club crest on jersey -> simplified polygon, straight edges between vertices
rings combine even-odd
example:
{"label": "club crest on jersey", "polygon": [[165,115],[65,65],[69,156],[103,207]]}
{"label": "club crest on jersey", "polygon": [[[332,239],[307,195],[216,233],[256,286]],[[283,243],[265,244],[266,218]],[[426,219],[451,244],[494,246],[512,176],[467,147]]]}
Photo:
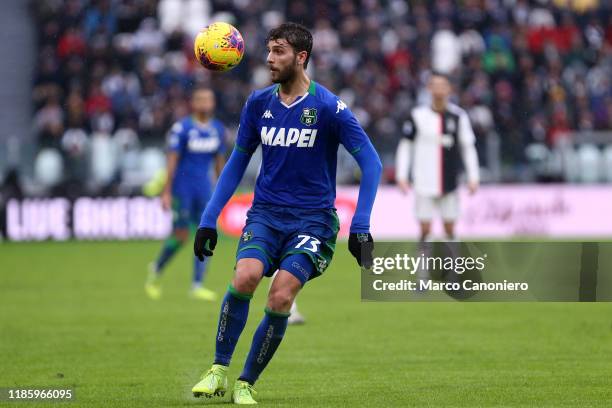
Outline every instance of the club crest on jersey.
{"label": "club crest on jersey", "polygon": [[247,242],[251,240],[253,236],[252,232],[250,231],[246,231],[242,234],[242,238],[243,242]]}
{"label": "club crest on jersey", "polygon": [[301,123],[305,125],[310,126],[314,125],[317,121],[317,110],[314,108],[304,108],[302,114],[300,118]]}
{"label": "club crest on jersey", "polygon": [[447,134],[443,134],[440,139],[440,144],[441,144],[443,148],[450,149],[453,147],[454,143],[454,139],[452,135]]}

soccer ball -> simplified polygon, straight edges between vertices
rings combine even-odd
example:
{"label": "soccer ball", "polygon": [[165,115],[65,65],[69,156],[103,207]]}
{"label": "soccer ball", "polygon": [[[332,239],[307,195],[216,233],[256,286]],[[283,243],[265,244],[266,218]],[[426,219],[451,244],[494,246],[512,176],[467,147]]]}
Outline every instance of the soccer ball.
{"label": "soccer ball", "polygon": [[213,71],[227,71],[239,64],[244,54],[245,47],[243,38],[241,34],[236,28],[229,24],[224,22],[216,22],[211,24],[198,33],[194,41],[194,50],[197,61],[204,67]]}

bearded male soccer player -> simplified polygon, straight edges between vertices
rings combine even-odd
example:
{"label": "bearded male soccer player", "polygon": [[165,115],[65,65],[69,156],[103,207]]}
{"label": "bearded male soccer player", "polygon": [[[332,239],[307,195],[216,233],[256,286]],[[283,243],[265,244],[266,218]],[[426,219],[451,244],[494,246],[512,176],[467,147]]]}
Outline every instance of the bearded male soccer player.
{"label": "bearded male soccer player", "polygon": [[[213,164],[218,177],[225,162],[224,128],[220,121],[214,118],[215,94],[208,88],[198,87],[192,91],[191,105],[193,113],[174,124],[169,132],[167,160],[167,181],[161,196],[164,210],[173,209],[173,232],[166,240],[156,261],[151,264],[144,290],[151,299],[161,298],[161,278],[163,269],[189,237],[189,231],[195,229],[203,210],[211,195],[212,183],[209,172]],[[218,297],[213,291],[202,286],[208,262],[194,257],[191,296],[196,299],[213,301]]]}
{"label": "bearded male soccer player", "polygon": [[336,161],[339,144],[343,144],[357,161],[363,173],[356,210],[350,227],[349,250],[361,266],[371,267],[373,246],[369,222],[382,167],[380,160],[369,139],[345,104],[335,95],[310,79],[305,72],[312,49],[312,35],[305,27],[293,23],[286,23],[270,31],[267,40],[268,55],[267,62],[274,85],[251,94],[243,110],[235,147],[209,203],[204,211],[194,244],[195,255],[199,257],[211,256],[217,242],[216,219],[235,190],[256,147],[262,145],[262,167],[256,183],[254,200],[238,245],[234,277],[222,303],[217,332],[214,364],[192,389],[194,396],[224,395],[227,387],[227,371],[236,345],[247,320],[249,302],[262,278],[279,270],[270,288],[264,316],[255,332],[243,370],[232,390],[232,402],[239,404],[255,404],[253,386],[283,339],[292,302],[307,281],[321,275],[329,265],[334,251],[339,225],[334,207]]}

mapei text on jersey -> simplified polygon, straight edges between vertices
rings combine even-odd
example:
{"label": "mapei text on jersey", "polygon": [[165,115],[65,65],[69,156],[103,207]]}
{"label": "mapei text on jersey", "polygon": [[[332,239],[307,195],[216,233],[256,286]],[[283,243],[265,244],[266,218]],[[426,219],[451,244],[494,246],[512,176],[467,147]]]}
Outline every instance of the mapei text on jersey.
{"label": "mapei text on jersey", "polygon": [[292,145],[296,145],[296,147],[313,147],[316,139],[317,129],[302,128],[304,129],[292,128],[286,129],[282,127],[280,128],[273,127],[269,128],[265,126],[261,128],[261,139],[262,145],[277,146],[289,147]]}

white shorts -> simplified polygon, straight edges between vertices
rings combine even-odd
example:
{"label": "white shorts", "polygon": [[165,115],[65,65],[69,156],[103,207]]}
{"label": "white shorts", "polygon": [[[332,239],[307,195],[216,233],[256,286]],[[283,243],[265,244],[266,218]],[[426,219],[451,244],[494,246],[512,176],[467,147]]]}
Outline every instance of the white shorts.
{"label": "white shorts", "polygon": [[438,212],[444,221],[454,221],[458,218],[459,212],[459,201],[457,192],[453,191],[442,196],[424,196],[417,194],[415,196],[415,215],[418,221],[431,221],[437,212]]}

